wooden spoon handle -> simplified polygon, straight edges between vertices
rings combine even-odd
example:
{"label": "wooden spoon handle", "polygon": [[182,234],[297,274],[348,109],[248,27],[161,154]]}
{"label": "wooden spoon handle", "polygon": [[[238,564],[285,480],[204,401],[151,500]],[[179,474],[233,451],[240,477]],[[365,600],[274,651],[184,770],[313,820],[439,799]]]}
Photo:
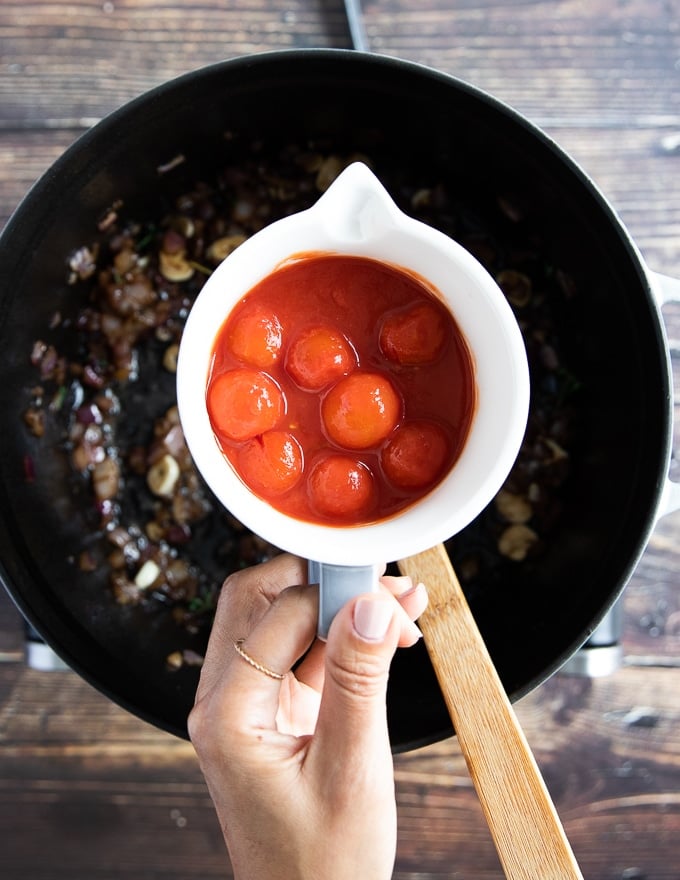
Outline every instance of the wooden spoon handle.
{"label": "wooden spoon handle", "polygon": [[399,562],[400,572],[426,584],[430,599],[428,608],[419,621],[433,666],[507,878],[513,880],[574,880],[582,875],[537,765],[472,615],[445,548],[442,544]]}

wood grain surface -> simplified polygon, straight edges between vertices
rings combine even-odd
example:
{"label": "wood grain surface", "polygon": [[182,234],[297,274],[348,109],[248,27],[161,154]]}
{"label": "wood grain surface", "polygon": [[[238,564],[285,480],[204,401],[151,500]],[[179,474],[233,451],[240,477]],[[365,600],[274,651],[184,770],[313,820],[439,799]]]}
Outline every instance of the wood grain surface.
{"label": "wood grain surface", "polygon": [[[363,0],[370,49],[424,63],[456,75],[498,96],[539,124],[578,160],[619,212],[652,269],[680,276],[680,2],[667,0]],[[7,597],[0,595],[0,872],[3,880],[194,880],[232,877],[218,825],[191,747],[125,713],[70,671],[38,672],[24,665],[22,623]],[[585,877],[591,880],[679,880],[680,866],[680,514],[661,520],[624,595],[624,665],[611,676],[589,680],[558,674],[519,703],[516,710]],[[0,5],[0,223],[4,222],[35,179],[93,122],[162,80],[231,56],[294,46],[350,46],[343,8],[336,0],[68,0],[1,0]],[[399,838],[394,880],[500,880],[504,875],[456,739],[396,757]],[[671,349],[680,351],[680,308],[666,308]]]}

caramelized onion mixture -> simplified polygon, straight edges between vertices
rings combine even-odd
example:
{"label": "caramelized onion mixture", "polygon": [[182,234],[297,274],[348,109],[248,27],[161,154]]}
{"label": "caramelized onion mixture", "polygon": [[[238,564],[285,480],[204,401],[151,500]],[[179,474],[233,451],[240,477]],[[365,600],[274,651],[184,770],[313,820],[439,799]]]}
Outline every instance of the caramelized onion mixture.
{"label": "caramelized onion mixture", "polygon": [[[572,402],[578,383],[563,364],[555,307],[576,295],[570,278],[546,262],[534,234],[525,233],[527,207],[507,193],[498,196],[489,210],[476,214],[440,183],[404,183],[402,172],[391,173],[364,156],[339,156],[330,151],[292,146],[270,151],[259,143],[212,182],[200,182],[178,198],[166,215],[132,219],[121,202],[107,210],[91,240],[68,257],[68,282],[77,301],[75,314],[55,314],[29,353],[36,377],[24,415],[26,430],[46,444],[57,434],[73,475],[95,511],[93,534],[86,536],[74,564],[85,573],[106,568],[111,592],[120,606],[143,603],[160,614],[171,614],[178,625],[178,648],[165,659],[170,670],[203,662],[200,654],[182,644],[182,630],[190,636],[208,632],[220,584],[229,571],[267,559],[279,551],[248,531],[219,506],[193,466],[179,423],[174,388],[178,344],[191,305],[213,268],[254,232],[277,218],[310,206],[348,163],[358,158],[371,165],[403,209],[457,239],[485,264],[506,294],[522,329],[532,373],[532,401],[528,429],[518,460],[503,489],[474,526],[474,541],[456,540],[450,548],[463,584],[483,581],[499,560],[519,564],[537,554],[560,515],[560,491],[569,470],[569,447],[574,418]],[[181,155],[157,170],[168,176],[185,162]],[[38,464],[26,461],[26,479],[41,479]]]}

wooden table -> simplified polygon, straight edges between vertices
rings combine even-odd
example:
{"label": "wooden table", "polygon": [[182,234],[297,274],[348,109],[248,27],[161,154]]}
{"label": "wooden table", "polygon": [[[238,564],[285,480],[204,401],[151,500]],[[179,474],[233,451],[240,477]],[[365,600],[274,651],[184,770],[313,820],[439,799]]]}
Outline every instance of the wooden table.
{"label": "wooden table", "polygon": [[[443,0],[369,0],[364,10],[370,49],[439,67],[488,90],[540,124],[584,166],[621,214],[651,268],[670,274],[680,274],[680,11],[675,0],[468,0],[456,3]],[[213,809],[190,746],[141,722],[107,701],[71,672],[35,672],[24,664],[22,623],[8,598],[0,595],[0,875],[7,880],[124,880],[231,877]],[[680,873],[680,514],[662,519],[624,596],[624,664],[614,675],[590,680],[558,674],[520,703],[517,710],[588,880],[678,880]],[[350,39],[339,0],[237,0],[213,4],[197,0],[2,0],[0,7],[0,223],[4,222],[29,186],[82,130],[138,93],[176,74],[231,56],[289,46],[347,47]],[[473,878],[484,880],[503,876],[455,739],[396,758],[400,827],[395,879]],[[672,349],[680,346],[680,311],[667,310]]]}

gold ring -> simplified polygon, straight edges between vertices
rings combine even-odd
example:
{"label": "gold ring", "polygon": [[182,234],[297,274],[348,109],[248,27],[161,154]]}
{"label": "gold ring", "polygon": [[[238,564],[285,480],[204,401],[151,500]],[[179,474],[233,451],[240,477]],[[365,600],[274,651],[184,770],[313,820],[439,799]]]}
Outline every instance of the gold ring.
{"label": "gold ring", "polygon": [[251,666],[258,671],[275,680],[280,681],[285,678],[285,674],[278,673],[259,663],[246,652],[242,646],[245,640],[246,639],[240,639],[234,642],[234,647],[239,656]]}

